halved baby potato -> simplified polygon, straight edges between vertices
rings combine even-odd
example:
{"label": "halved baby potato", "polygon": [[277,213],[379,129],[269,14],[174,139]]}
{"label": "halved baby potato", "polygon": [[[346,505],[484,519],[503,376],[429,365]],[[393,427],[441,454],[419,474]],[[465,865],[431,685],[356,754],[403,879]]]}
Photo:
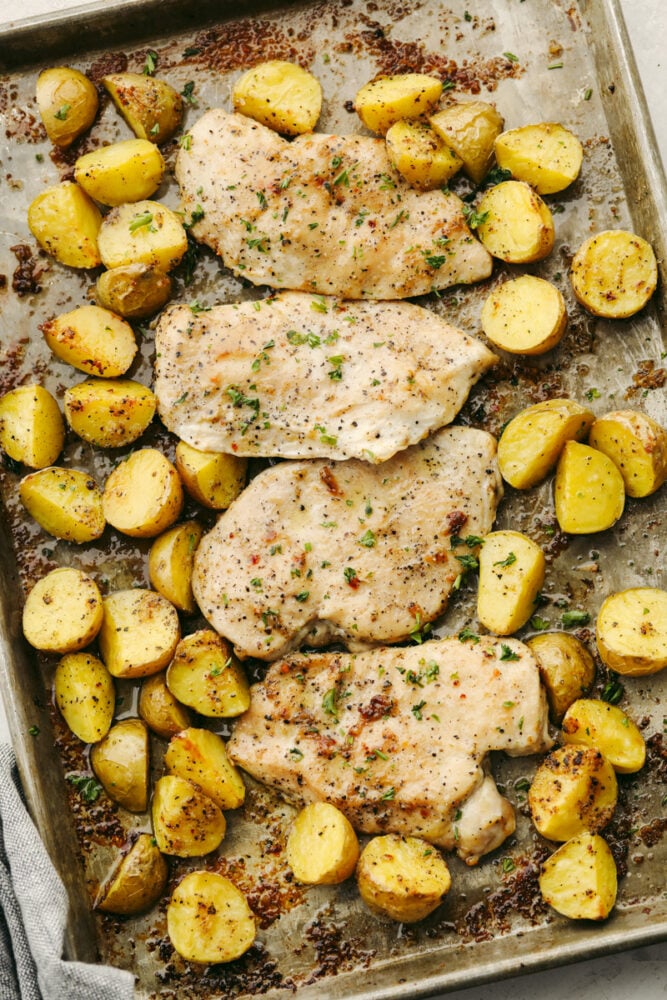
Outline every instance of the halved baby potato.
{"label": "halved baby potato", "polygon": [[527,644],[537,659],[541,678],[546,691],[552,718],[558,724],[571,705],[585,694],[591,687],[595,678],[595,665],[592,657],[588,650],[578,638],[570,633],[553,631],[541,633],[527,640]]}
{"label": "halved baby potato", "polygon": [[456,174],[463,164],[459,156],[443,142],[427,121],[402,119],[393,124],[386,133],[386,144],[389,158],[397,170],[409,184],[422,190],[432,190],[446,185],[450,178]]}
{"label": "halved baby potato", "polygon": [[151,390],[140,383],[127,379],[89,379],[65,390],[64,411],[68,424],[80,438],[100,448],[115,448],[130,444],[140,437],[152,420],[156,409],[156,399]]}
{"label": "halved baby potato", "polygon": [[155,201],[143,200],[128,204],[123,204],[111,209],[104,219],[100,227],[97,240],[101,261],[108,269],[139,263],[155,267],[164,272],[170,271],[179,264],[187,249],[187,234],[178,215],[170,209]]}
{"label": "halved baby potato", "polygon": [[128,72],[107,74],[102,80],[102,84],[110,95],[115,105],[137,137],[160,145],[169,139],[180,126],[183,114],[183,101],[181,95],[166,81],[147,74]]}
{"label": "halved baby potato", "polygon": [[248,682],[243,669],[234,655],[230,644],[221,636],[209,629],[202,629],[184,637],[179,643],[166,673],[166,682],[169,689],[179,701],[207,717],[235,717],[246,711],[250,703],[250,695]]}
{"label": "halved baby potato", "polygon": [[176,521],[183,506],[184,499],[181,481],[175,468],[161,452],[154,448],[144,448],[129,455],[108,477],[103,491],[103,506],[106,519],[116,529],[132,537],[147,538],[157,536]]}
{"label": "halved baby potato", "polygon": [[605,840],[598,835],[585,832],[567,841],[544,862],[539,879],[540,889],[543,899],[559,913],[572,919],[604,920],[608,917],[615,903],[617,892],[617,869],[612,853]]}
{"label": "halved baby potato", "polygon": [[424,919],[439,906],[451,885],[451,877],[447,865],[437,849],[424,840],[416,837],[401,837],[395,833],[372,838],[363,849],[357,867],[357,882],[361,898],[372,911],[402,922],[411,923]]}
{"label": "halved baby potato", "polygon": [[251,68],[238,79],[233,88],[232,101],[235,110],[284,135],[297,135],[312,132],[320,115],[322,103],[322,90],[318,80],[309,72],[297,64],[281,60],[269,60]]}
{"label": "halved baby potato", "polygon": [[177,733],[191,725],[191,718],[188,709],[175,698],[166,686],[165,673],[160,672],[145,678],[141,684],[138,705],[138,713],[153,732],[165,739],[169,739]]}
{"label": "halved baby potato", "polygon": [[504,282],[488,296],[482,309],[481,320],[483,331],[492,344],[510,353],[531,355],[542,354],[556,347],[562,338],[567,326],[567,313],[564,299],[559,289],[548,281],[534,275],[523,275]]}
{"label": "halved baby potato", "polygon": [[126,916],[145,912],[159,899],[166,887],[168,876],[168,865],[151,835],[146,833],[140,833],[127,852],[121,856],[101,886],[94,904],[94,908],[103,912]]}
{"label": "halved baby potato", "polygon": [[131,263],[106,270],[98,277],[95,287],[95,297],[98,304],[126,318],[133,319],[146,318],[162,308],[171,296],[173,286],[172,279],[156,266],[142,263]]}
{"label": "halved baby potato", "polygon": [[201,451],[180,440],[176,447],[175,463],[186,490],[193,498],[207,508],[218,510],[226,509],[239,494],[245,486],[247,471],[247,459],[231,454]]}
{"label": "halved baby potato", "polygon": [[223,840],[226,830],[226,820],[218,805],[189,781],[176,775],[165,775],[156,782],[151,806],[154,834],[158,848],[166,854],[184,858],[202,856],[216,849]]}
{"label": "halved baby potato", "polygon": [[98,246],[98,235],[102,221],[100,210],[90,197],[74,182],[66,181],[46,189],[35,197],[28,207],[28,224],[31,232],[45,252],[61,263],[75,268],[95,268],[102,262]]}
{"label": "halved baby potato", "polygon": [[394,123],[403,119],[415,119],[432,113],[437,105],[443,90],[442,82],[436,77],[418,73],[404,73],[379,77],[361,87],[354,100],[354,106],[363,124],[370,130],[376,133],[385,134]]}
{"label": "halved baby potato", "polygon": [[565,841],[584,832],[597,832],[605,827],[611,819],[617,802],[618,786],[614,768],[601,752],[589,746],[572,744],[558,748],[547,755],[537,769],[529,790],[528,799],[532,820],[539,833],[550,840]]}
{"label": "halved baby potato", "polygon": [[667,480],[667,430],[646,414],[633,410],[616,410],[596,419],[591,429],[588,443],[612,459],[619,469],[624,480],[626,494],[631,497],[645,497],[657,491]]}
{"label": "halved baby potato", "polygon": [[536,124],[526,125],[504,132],[496,138],[494,147],[497,162],[500,167],[510,171],[515,179],[527,182],[541,195],[555,193],[563,190],[576,180],[580,172],[583,158],[583,148],[577,137],[568,129],[558,123],[543,122]]}
{"label": "halved baby potato", "polygon": [[72,733],[85,743],[96,743],[108,734],[113,718],[115,703],[115,689],[112,677],[101,660],[89,653],[75,652],[62,657],[57,667],[54,678],[54,693],[57,706]]}
{"label": "halved baby potato", "polygon": [[503,479],[517,489],[527,489],[541,482],[556,464],[567,440],[582,440],[586,437],[594,420],[594,414],[576,401],[566,398],[555,398],[532,405],[521,411],[506,425],[498,444],[498,462]]}
{"label": "halved baby potato", "polygon": [[244,895],[231,881],[218,873],[207,871],[195,871],[188,874],[180,881],[173,893],[167,909],[167,929],[170,940],[176,952],[187,961],[205,964],[229,962],[239,957],[252,946],[256,933],[256,921]]}
{"label": "halved baby potato", "polygon": [[74,179],[90,197],[104,205],[115,206],[148,198],[160,187],[165,168],[163,157],[155,145],[147,140],[135,138],[103,146],[79,157],[74,166]]}
{"label": "halved baby potato", "polygon": [[193,783],[223,810],[236,809],[243,803],[245,796],[245,787],[241,774],[228,756],[223,739],[217,734],[205,729],[189,727],[173,736],[165,754],[164,762],[169,774],[174,774]]}
{"label": "halved baby potato", "polygon": [[19,497],[25,508],[43,529],[55,537],[81,544],[95,540],[103,534],[106,524],[103,507],[101,490],[92,478],[83,471],[52,466],[35,472],[23,478],[19,484]]}
{"label": "halved baby potato", "polygon": [[195,612],[197,607],[192,590],[192,574],[194,555],[204,532],[203,527],[196,521],[190,520],[174,526],[156,538],[149,552],[148,567],[150,581],[153,587],[181,611],[191,614]]}
{"label": "halved baby potato", "polygon": [[180,625],[176,609],[159,594],[141,587],[113,592],[103,599],[104,617],[98,638],[101,655],[109,671],[113,676],[127,678],[145,677],[161,671],[171,660],[180,638]]}
{"label": "halved baby potato", "polygon": [[492,256],[512,264],[530,263],[544,259],[553,250],[555,230],[551,211],[536,192],[524,181],[508,180],[491,187],[480,200],[477,211],[482,220],[478,225],[476,231],[480,240]]}
{"label": "halved baby potato", "polygon": [[92,769],[109,797],[129,811],[138,813],[146,811],[148,803],[149,773],[149,744],[147,727],[142,720],[135,718],[125,718],[114,724],[103,739],[92,747],[90,757]]}
{"label": "halved baby potato", "polygon": [[606,318],[625,318],[633,315],[644,307],[655,291],[658,277],[657,262],[652,247],[647,241],[631,232],[620,230],[607,230],[590,237],[577,251],[572,260],[570,276],[573,291],[578,301],[594,315]]}
{"label": "halved baby potato", "polygon": [[331,803],[317,802],[306,805],[297,815],[288,834],[286,849],[287,861],[297,881],[311,885],[328,885],[341,883],[354,873],[360,853],[359,843],[354,829],[344,814]]}
{"label": "halved baby potato", "polygon": [[622,476],[613,461],[604,454],[589,446],[573,440],[565,442],[558,464],[555,483],[555,512],[561,530],[571,534],[587,534],[608,529],[621,517],[625,503],[625,489]]}
{"label": "halved baby potato", "polygon": [[510,635],[526,623],[534,612],[536,598],[544,583],[545,569],[545,559],[541,548],[527,536],[519,532],[508,530],[497,530],[486,535],[479,553],[479,583],[477,605],[478,620],[496,635]]}
{"label": "halved baby potato", "polygon": [[0,447],[10,458],[34,469],[40,469],[53,465],[63,448],[65,431],[64,423],[57,402],[50,392],[40,385],[31,384],[18,387],[0,396]]}
{"label": "halved baby potato", "polygon": [[602,660],[609,668],[622,675],[641,676],[655,673],[667,667],[667,591],[659,588],[639,587],[617,592],[606,598],[599,610],[596,625],[596,637],[597,647]]}
{"label": "halved baby potato", "polygon": [[103,617],[102,596],[94,580],[82,571],[71,567],[61,567],[50,572],[39,580],[27,595],[22,616],[22,625],[24,634],[29,643],[36,648],[50,653],[72,653],[82,649],[93,641],[101,629]]}
{"label": "halved baby potato", "polygon": [[64,148],[68,146],[93,124],[98,110],[98,95],[94,84],[81,72],[71,67],[60,66],[48,68],[39,74],[36,85],[36,102],[49,140],[57,147]]}
{"label": "halved baby potato", "polygon": [[606,757],[618,773],[634,773],[644,766],[646,755],[646,747],[644,739],[636,724],[619,707],[600,700],[582,698],[571,704],[562,720],[562,729],[566,743],[578,743],[596,748]]}
{"label": "halved baby potato", "polygon": [[47,345],[59,359],[90,375],[111,378],[123,375],[132,364],[138,348],[132,327],[121,317],[97,305],[84,305],[45,322],[41,327]]}
{"label": "halved baby potato", "polygon": [[480,184],[492,166],[494,159],[494,143],[504,126],[504,120],[493,105],[482,101],[468,101],[453,104],[439,111],[428,119],[430,124],[446,145],[453,150],[462,161],[464,173],[476,184]]}

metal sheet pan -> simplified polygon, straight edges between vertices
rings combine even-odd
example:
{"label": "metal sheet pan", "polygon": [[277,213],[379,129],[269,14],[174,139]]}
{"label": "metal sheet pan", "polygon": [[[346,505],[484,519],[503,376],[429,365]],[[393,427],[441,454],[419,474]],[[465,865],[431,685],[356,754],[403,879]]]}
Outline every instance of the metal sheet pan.
{"label": "metal sheet pan", "polygon": [[[193,79],[199,108],[188,108],[189,123],[208,106],[228,106],[231,85],[240,70],[266,57],[299,59],[319,76],[326,96],[321,130],[355,131],[357,119],[345,109],[359,85],[379,71],[427,68],[452,80],[462,97],[478,94],[497,103],[508,125],[559,119],[579,133],[587,148],[582,178],[571,190],[547,199],[556,210],[557,244],[550,258],[532,270],[557,282],[568,299],[570,330],[559,350],[542,359],[507,363],[473,392],[460,420],[495,431],[523,404],[563,392],[587,400],[597,414],[626,402],[667,423],[663,370],[667,215],[666,188],[616,0],[532,1],[387,0],[290,4],[146,0],[142,3],[93,3],[72,14],[36,19],[0,32],[1,205],[0,270],[8,284],[0,293],[1,392],[35,376],[57,394],[81,377],[49,356],[38,331],[40,321],[85,300],[91,276],[74,274],[38,255],[26,228],[26,208],[34,194],[71,170],[71,155],[52,158],[35,114],[34,81],[40,67],[66,61],[98,77],[111,64],[141,70],[147,46],[158,52],[158,72],[179,87]],[[232,817],[221,857],[205,860],[244,887],[261,921],[257,946],[235,964],[203,970],[179,961],[166,939],[164,904],[142,919],[123,920],[91,915],[90,899],[106,867],[132,828],[148,828],[148,817],[133,817],[103,801],[86,805],[63,776],[88,768],[85,750],[68,736],[50,701],[53,661],[32,655],[21,638],[21,596],[48,567],[73,563],[86,567],[109,589],[145,580],[145,548],[117,540],[76,550],[36,531],[16,502],[17,469],[4,465],[2,476],[0,661],[9,721],[31,810],[70,892],[69,955],[114,962],[136,972],[138,997],[222,997],[297,990],[300,996],[328,995],[365,997],[421,996],[666,938],[663,729],[665,712],[665,677],[627,680],[623,704],[642,724],[651,749],[649,767],[639,777],[624,779],[617,818],[608,834],[624,875],[614,915],[601,927],[569,923],[539,903],[535,874],[547,847],[531,830],[522,790],[535,762],[494,759],[493,773],[517,808],[518,833],[474,870],[452,861],[454,889],[437,914],[415,928],[398,927],[369,917],[351,885],[304,891],[290,882],[282,850],[292,809],[252,784],[246,807]],[[526,494],[508,493],[498,523],[526,529],[544,545],[550,559],[544,616],[557,626],[562,603],[594,613],[607,592],[642,583],[664,586],[664,494],[631,503],[618,527],[598,537],[577,539],[554,534],[550,484]],[[571,253],[591,231],[626,226],[651,240],[661,264],[661,285],[651,307],[627,322],[595,321],[574,304],[565,275]],[[188,288],[179,277],[177,297],[212,302],[253,295],[207,255]],[[461,288],[426,304],[475,334],[485,288]],[[115,456],[97,455],[70,438],[62,461],[105,477]],[[453,602],[441,630],[454,631],[474,616],[471,585]],[[130,135],[106,102],[92,136],[109,140]],[[22,295],[12,290],[17,269],[16,245],[32,248]],[[151,381],[151,337],[146,330],[134,377]],[[135,691],[126,684],[123,711],[133,713]],[[159,196],[174,205],[177,194],[169,183]],[[171,885],[190,866],[179,862],[172,868]],[[159,773],[161,746],[154,741],[154,771]],[[156,428],[153,439],[169,450],[170,441]]]}

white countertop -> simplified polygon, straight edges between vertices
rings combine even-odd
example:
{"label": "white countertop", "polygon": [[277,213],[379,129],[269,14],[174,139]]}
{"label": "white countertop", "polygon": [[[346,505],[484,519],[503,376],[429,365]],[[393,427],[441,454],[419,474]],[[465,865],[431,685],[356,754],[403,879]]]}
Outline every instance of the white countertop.
{"label": "white countertop", "polygon": [[[585,1000],[663,1000],[667,993],[667,943],[633,950],[548,971],[510,979],[491,985],[476,987],[447,994],[448,1000],[545,1000],[563,1000],[573,998]],[[620,0],[622,6],[663,163],[667,165],[667,79],[665,50],[667,39],[667,0]],[[24,0],[18,5],[12,0],[0,0],[0,24],[10,24],[17,21],[17,11],[21,19],[51,11],[80,7],[79,0]],[[0,702],[0,740],[8,740],[7,726]]]}

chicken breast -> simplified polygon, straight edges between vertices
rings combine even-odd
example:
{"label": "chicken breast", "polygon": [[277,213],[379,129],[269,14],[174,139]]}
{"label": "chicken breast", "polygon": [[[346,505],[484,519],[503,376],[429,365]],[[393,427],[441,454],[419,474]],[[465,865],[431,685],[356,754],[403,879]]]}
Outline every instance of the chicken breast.
{"label": "chicken breast", "polygon": [[244,116],[217,109],[205,113],[192,128],[176,159],[176,173],[186,220],[192,220],[191,233],[218,253],[227,267],[254,284],[334,295],[346,298],[394,299],[420,295],[458,283],[473,283],[490,276],[493,259],[468,228],[458,196],[440,191],[420,192],[407,184],[389,162],[384,139],[355,135],[307,134],[288,142],[272,130]]}
{"label": "chicken breast", "polygon": [[219,306],[195,315],[188,306],[175,306],[161,315],[156,332],[155,388],[160,416],[169,429],[198,450],[233,452],[242,456],[359,458],[380,463],[452,420],[466,400],[470,387],[497,358],[480,342],[451,327],[431,311],[403,302],[375,303],[346,302],[289,291],[264,301]]}
{"label": "chicken breast", "polygon": [[483,636],[477,642],[448,638],[409,648],[382,648],[356,655],[343,653],[297,654],[271,665],[264,680],[251,688],[251,708],[237,721],[227,749],[233,760],[253,776],[298,804],[325,800],[334,803],[359,831],[372,834],[390,832],[418,836],[456,853],[470,865],[498,846],[516,828],[511,804],[500,795],[485,763],[490,750],[502,750],[513,755],[535,754],[550,748],[546,703],[537,663],[527,646],[516,640]]}
{"label": "chicken breast", "polygon": [[491,528],[502,489],[496,461],[496,442],[489,433],[464,427],[450,427],[378,466],[351,459],[344,462],[309,461],[281,463],[258,474],[201,542],[194,557],[193,590],[200,610],[213,627],[234,644],[238,656],[272,660],[305,643],[317,647],[336,640],[351,648],[406,640],[440,615],[471,551],[461,537],[485,535]]}

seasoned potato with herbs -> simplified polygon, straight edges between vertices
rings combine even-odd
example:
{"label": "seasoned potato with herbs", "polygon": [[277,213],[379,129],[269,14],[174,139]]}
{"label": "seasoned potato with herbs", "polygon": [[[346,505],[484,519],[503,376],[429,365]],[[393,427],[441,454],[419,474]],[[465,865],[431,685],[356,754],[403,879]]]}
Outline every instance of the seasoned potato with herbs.
{"label": "seasoned potato with herbs", "polygon": [[65,432],[65,426],[56,400],[43,386],[33,384],[18,387],[0,396],[0,448],[12,459],[34,469],[40,469],[53,465],[63,448]]}
{"label": "seasoned potato with herbs", "polygon": [[494,143],[504,126],[504,121],[493,105],[482,101],[468,101],[450,105],[429,118],[430,124],[446,145],[453,150],[462,161],[464,171],[474,184],[479,184],[491,168],[494,160]]}
{"label": "seasoned potato with herbs", "polygon": [[568,709],[562,722],[563,737],[567,743],[577,743],[596,748],[606,757],[618,773],[633,773],[641,769],[645,763],[646,747],[644,739],[636,724],[618,707],[597,699],[582,699],[574,702]]}
{"label": "seasoned potato with herbs", "polygon": [[144,720],[151,730],[164,739],[169,739],[177,733],[191,725],[191,718],[188,709],[184,706],[174,697],[166,686],[165,673],[161,672],[145,678],[142,682],[139,695],[138,710],[140,717]]}
{"label": "seasoned potato with herbs", "polygon": [[170,662],[180,639],[180,625],[176,609],[160,595],[152,591],[140,588],[115,591],[103,599],[104,617],[98,638],[101,655],[109,671],[113,676],[125,678],[145,677],[160,671]]}
{"label": "seasoned potato with herbs", "polygon": [[396,921],[411,923],[424,919],[439,906],[451,885],[451,879],[447,865],[437,849],[423,839],[390,834],[372,838],[363,849],[357,867],[357,882],[361,898],[373,912],[387,916]]}
{"label": "seasoned potato with herbs", "polygon": [[596,642],[601,659],[611,669],[620,674],[630,676],[642,676],[658,672],[667,666],[667,591],[659,588],[639,587],[618,592],[607,597],[599,611],[596,624]]}
{"label": "seasoned potato with herbs", "polygon": [[56,704],[69,728],[84,743],[96,743],[108,734],[113,718],[115,703],[115,689],[113,679],[101,660],[89,653],[75,652],[63,657],[57,666],[54,679],[54,691]]}
{"label": "seasoned potato with herbs", "polygon": [[109,206],[116,206],[149,198],[159,188],[165,169],[165,163],[159,150],[153,143],[143,139],[131,139],[103,146],[79,157],[74,166],[74,179],[87,194],[96,201]]}
{"label": "seasoned potato with herbs", "polygon": [[109,797],[129,811],[138,813],[146,811],[148,803],[149,775],[149,744],[147,727],[142,720],[135,718],[125,718],[114,724],[104,738],[92,747],[90,757],[92,769]]}
{"label": "seasoned potato with herbs", "polygon": [[509,263],[520,264],[538,261],[549,255],[554,246],[555,230],[551,211],[536,192],[527,184],[521,181],[509,180],[490,188],[482,197],[478,206],[478,214],[482,220],[477,227],[477,236],[492,256]]}
{"label": "seasoned potato with herbs", "polygon": [[109,74],[102,79],[102,83],[125,120],[137,137],[159,145],[168,140],[180,126],[183,114],[183,101],[181,96],[167,81],[142,73],[120,72]]}
{"label": "seasoned potato with herbs", "polygon": [[181,481],[175,468],[161,452],[154,448],[144,448],[129,455],[108,477],[103,491],[103,506],[106,519],[116,529],[132,537],[146,538],[155,537],[172,525],[177,520],[183,506],[184,499]]}
{"label": "seasoned potato with herbs", "polygon": [[163,853],[180,857],[198,857],[215,850],[223,840],[226,830],[225,818],[218,805],[189,781],[175,775],[167,775],[160,778],[155,785],[152,803],[152,817],[154,834],[158,847]]}
{"label": "seasoned potato with herbs", "polygon": [[234,655],[230,644],[221,636],[209,629],[202,629],[183,638],[179,643],[167,671],[166,680],[168,688],[179,701],[207,717],[235,717],[245,712],[251,703],[248,683],[243,669]]}
{"label": "seasoned potato with herbs", "polygon": [[173,283],[171,278],[156,266],[142,263],[133,263],[112,268],[103,272],[98,278],[95,287],[95,297],[99,305],[129,319],[140,319],[150,316],[163,307],[172,294]]}
{"label": "seasoned potato with herbs", "polygon": [[541,195],[560,192],[576,180],[580,173],[583,157],[583,148],[577,137],[568,129],[558,123],[542,122],[537,124],[523,126],[504,132],[496,138],[494,147],[497,162],[500,167],[510,171],[515,179],[527,182]]}
{"label": "seasoned potato with herbs", "polygon": [[545,632],[530,638],[526,643],[537,659],[541,678],[546,691],[552,718],[558,724],[570,706],[590,689],[595,678],[595,666],[592,656],[582,642],[573,635],[566,632]]}
{"label": "seasoned potato with herbs", "polygon": [[386,135],[386,142],[389,158],[397,170],[409,184],[422,190],[431,190],[446,185],[450,178],[458,172],[462,165],[461,158],[443,142],[428,122],[422,121],[400,120],[391,126]]}
{"label": "seasoned potato with herbs", "polygon": [[192,572],[194,555],[203,534],[203,528],[198,522],[190,520],[173,527],[157,537],[150,550],[148,564],[149,578],[153,587],[181,611],[191,614],[197,609],[192,590]]}
{"label": "seasoned potato with herbs", "polygon": [[609,761],[596,749],[582,745],[567,745],[551,752],[538,767],[529,790],[528,799],[532,820],[539,833],[550,840],[565,841],[584,832],[597,832],[605,827],[611,819],[617,802],[618,787],[614,769]]}
{"label": "seasoned potato with herbs", "polygon": [[61,66],[48,68],[39,74],[36,86],[36,95],[37,105],[49,140],[57,147],[64,148],[68,146],[93,124],[98,110],[98,95],[94,85],[82,72],[70,67]]}
{"label": "seasoned potato with herbs", "polygon": [[95,540],[103,534],[106,524],[102,502],[102,492],[92,478],[82,471],[52,466],[35,472],[23,478],[19,484],[19,497],[25,508],[43,529],[55,537],[81,544]]}
{"label": "seasoned potato with herbs", "polygon": [[131,915],[143,913],[156,903],[166,888],[168,876],[168,864],[152,838],[148,833],[140,833],[127,852],[121,856],[100,888],[93,907],[103,912],[121,915]]}
{"label": "seasoned potato with herbs", "polygon": [[109,269],[140,263],[154,267],[163,272],[168,272],[179,264],[187,249],[187,235],[179,216],[169,208],[155,201],[145,200],[129,204],[124,204],[111,209],[102,222],[98,235],[98,246],[101,262]]}
{"label": "seasoned potato with herbs", "polygon": [[228,757],[223,739],[217,734],[205,729],[189,727],[174,735],[170,742],[164,757],[165,766],[169,774],[174,774],[193,783],[223,810],[236,809],[243,803],[245,796],[245,786],[240,772]]}
{"label": "seasoned potato with herbs", "polygon": [[622,230],[607,230],[589,238],[577,251],[572,259],[570,278],[575,298],[593,315],[608,318],[625,318],[633,315],[643,308],[652,296],[657,285],[658,273],[655,255],[649,243],[633,233]]}
{"label": "seasoned potato with herbs", "polygon": [[137,345],[132,327],[124,320],[108,310],[95,305],[84,305],[54,318],[42,324],[41,329],[48,346],[59,359],[90,375],[111,378],[124,374],[131,365],[137,352]]}
{"label": "seasoned potato with herbs", "polygon": [[615,462],[624,480],[626,494],[631,497],[645,497],[657,491],[667,480],[667,430],[646,414],[633,410],[617,410],[597,418],[591,429],[589,440],[590,445],[605,454]]}
{"label": "seasoned potato with herbs", "polygon": [[439,78],[417,73],[404,73],[387,76],[381,76],[361,87],[354,100],[354,107],[362,122],[369,130],[384,135],[394,123],[404,119],[416,119],[432,113],[437,105],[442,93],[443,85]]}
{"label": "seasoned potato with herbs", "polygon": [[510,353],[531,355],[542,354],[556,347],[562,338],[567,326],[567,313],[564,299],[559,289],[548,281],[528,274],[506,281],[489,295],[482,309],[481,320],[483,331],[492,344]]}
{"label": "seasoned potato with herbs", "polygon": [[613,856],[605,840],[597,834],[583,833],[566,842],[544,862],[539,879],[540,890],[544,900],[559,913],[572,919],[604,920],[610,913],[615,903],[617,891],[617,871]]}
{"label": "seasoned potato with herbs", "polygon": [[479,583],[477,605],[477,614],[480,622],[494,635],[511,635],[525,624],[534,612],[536,599],[544,583],[545,569],[545,559],[541,548],[527,536],[519,532],[507,530],[499,530],[486,535],[479,553]]}
{"label": "seasoned potato with herbs", "polygon": [[498,444],[498,459],[500,471],[504,480],[517,489],[528,489],[545,479],[556,464],[567,440],[584,440],[595,418],[592,412],[573,400],[565,398],[555,398],[532,405],[521,411],[509,422],[503,431]]}
{"label": "seasoned potato with herbs", "polygon": [[321,112],[322,100],[322,91],[319,81],[309,72],[297,64],[281,60],[270,60],[254,66],[240,77],[235,84],[232,93],[232,103],[235,110],[282,134],[294,136],[313,131]]}
{"label": "seasoned potato with herbs", "polygon": [[214,872],[196,871],[186,875],[173,892],[167,910],[167,930],[172,945],[177,953],[187,961],[205,964],[229,962],[239,957],[250,948],[254,941],[256,933],[255,917],[241,891],[228,879]]}
{"label": "seasoned potato with herbs", "polygon": [[44,251],[61,263],[76,268],[95,268],[102,262],[98,246],[98,235],[102,221],[102,216],[98,207],[78,185],[69,180],[46,189],[34,198],[28,209],[28,224],[31,232]]}
{"label": "seasoned potato with herbs", "polygon": [[175,463],[186,490],[198,502],[211,509],[221,510],[226,509],[239,494],[245,486],[247,470],[247,458],[228,454],[200,451],[180,440],[175,452]]}
{"label": "seasoned potato with herbs", "polygon": [[297,881],[311,885],[328,885],[341,883],[354,873],[360,852],[357,836],[350,822],[339,809],[326,801],[308,804],[299,812],[292,825],[287,839],[286,850],[287,861]]}
{"label": "seasoned potato with herbs", "polygon": [[40,579],[29,592],[23,609],[22,624],[24,634],[29,643],[36,648],[50,653],[72,653],[82,649],[93,641],[100,631],[103,617],[102,597],[95,581],[81,570],[69,567],[61,567],[50,572]]}
{"label": "seasoned potato with herbs", "polygon": [[151,390],[136,381],[125,379],[89,379],[66,390],[64,396],[64,410],[67,423],[80,438],[100,448],[114,448],[131,444],[145,431],[153,418],[156,408],[156,399]]}
{"label": "seasoned potato with herbs", "polygon": [[618,520],[623,512],[625,503],[625,489],[622,477],[615,463],[603,453],[585,444],[571,440],[566,442],[558,462],[555,484],[555,508],[557,520],[562,531],[572,534],[584,534],[607,530]]}

